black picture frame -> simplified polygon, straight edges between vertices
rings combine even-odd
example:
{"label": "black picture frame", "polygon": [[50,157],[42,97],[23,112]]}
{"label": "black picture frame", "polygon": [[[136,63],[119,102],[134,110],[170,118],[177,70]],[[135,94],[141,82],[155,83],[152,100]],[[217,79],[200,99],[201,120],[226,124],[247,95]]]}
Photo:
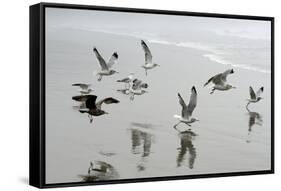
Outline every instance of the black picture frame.
{"label": "black picture frame", "polygon": [[[206,178],[215,177],[239,176],[246,175],[270,174],[274,173],[274,17],[251,16],[247,15],[233,15],[227,14],[205,13],[174,11],[163,10],[141,9],[97,6],[79,5],[68,4],[46,3],[41,3],[30,6],[30,126],[29,169],[29,184],[36,187],[41,188],[66,187],[71,186],[80,186],[105,184],[128,183],[155,181],[162,181],[182,179]],[[271,134],[271,169],[262,171],[236,172],[209,174],[203,174],[179,176],[172,176],[151,178],[133,179],[107,180],[88,183],[78,182],[46,184],[45,179],[45,121],[46,123],[45,114],[45,9],[49,7],[86,10],[97,10],[121,12],[142,13],[157,14],[191,16],[206,17],[221,18],[240,19],[270,21],[271,23]]]}

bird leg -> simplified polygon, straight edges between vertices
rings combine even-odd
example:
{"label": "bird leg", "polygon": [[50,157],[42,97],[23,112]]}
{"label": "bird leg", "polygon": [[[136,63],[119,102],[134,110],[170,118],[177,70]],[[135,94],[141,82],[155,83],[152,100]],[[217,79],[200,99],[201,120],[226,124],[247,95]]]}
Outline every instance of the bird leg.
{"label": "bird leg", "polygon": [[215,88],[213,88],[210,93],[211,94],[213,94],[215,90]]}
{"label": "bird leg", "polygon": [[102,75],[99,75],[98,80],[99,81],[101,81],[102,77]]}
{"label": "bird leg", "polygon": [[248,105],[249,107],[250,102],[248,102],[246,106],[246,109],[249,111]]}
{"label": "bird leg", "polygon": [[147,75],[147,69],[145,69],[146,77]]}
{"label": "bird leg", "polygon": [[131,97],[130,95],[130,100],[133,101],[134,99],[134,94],[132,93]]}
{"label": "bird leg", "polygon": [[92,115],[88,114],[88,118],[90,119],[90,123],[94,122],[93,121],[93,119]]}

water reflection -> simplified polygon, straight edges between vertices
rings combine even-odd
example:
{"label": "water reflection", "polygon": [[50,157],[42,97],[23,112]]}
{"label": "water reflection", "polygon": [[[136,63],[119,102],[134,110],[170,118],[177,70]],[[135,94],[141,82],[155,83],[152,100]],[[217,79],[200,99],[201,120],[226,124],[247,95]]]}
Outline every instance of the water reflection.
{"label": "water reflection", "polygon": [[131,123],[131,126],[135,128],[130,129],[131,131],[131,152],[134,154],[141,154],[141,159],[138,165],[137,166],[138,171],[144,171],[146,168],[146,162],[151,152],[151,147],[153,140],[153,136],[151,133],[147,132],[147,129],[151,129],[153,126],[152,124],[138,123]]}
{"label": "water reflection", "polygon": [[248,128],[248,138],[246,142],[249,143],[252,141],[250,140],[251,138],[252,127],[255,125],[257,125],[262,126],[263,122],[262,117],[260,114],[261,113],[251,111],[247,108],[248,113],[249,117]]}
{"label": "water reflection", "polygon": [[188,161],[189,165],[188,165],[190,169],[193,169],[195,160],[196,158],[196,149],[193,144],[192,141],[196,134],[190,130],[186,131],[179,133],[180,141],[180,148],[178,148],[179,152],[177,158],[177,167],[178,167],[182,166],[185,160],[186,155],[187,151],[189,153],[189,157]]}
{"label": "water reflection", "polygon": [[94,162],[90,162],[90,164],[88,168],[87,173],[86,175],[79,175],[83,182],[90,182],[102,180],[106,180],[117,179],[119,176],[118,172],[117,172],[113,166],[105,162],[101,161],[92,161]]}
{"label": "water reflection", "polygon": [[142,154],[142,157],[145,157],[149,156],[151,147],[152,139],[152,135],[150,133],[144,132],[140,130],[136,129],[131,129],[131,133],[132,149],[132,153],[135,154]]}

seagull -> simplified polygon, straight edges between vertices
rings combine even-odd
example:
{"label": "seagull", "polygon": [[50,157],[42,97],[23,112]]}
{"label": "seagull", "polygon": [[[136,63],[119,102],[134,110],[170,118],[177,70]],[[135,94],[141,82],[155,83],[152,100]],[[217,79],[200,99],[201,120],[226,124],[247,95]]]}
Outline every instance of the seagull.
{"label": "seagull", "polygon": [[142,81],[138,79],[134,79],[133,81],[133,85],[132,86],[129,90],[129,94],[131,94],[131,95],[130,99],[133,100],[134,100],[134,95],[141,95],[145,93],[147,93],[147,91],[142,89],[143,88],[148,88],[148,84],[147,83],[143,83]]}
{"label": "seagull", "polygon": [[79,86],[80,87],[79,92],[82,94],[88,94],[92,92],[93,90],[90,88],[88,88],[92,85],[91,84],[77,83],[71,85],[74,86]]}
{"label": "seagull", "polygon": [[183,99],[179,93],[178,94],[179,102],[182,107],[182,112],[181,116],[177,115],[175,115],[173,116],[179,120],[179,122],[175,125],[174,126],[174,127],[177,131],[176,127],[181,123],[184,123],[189,126],[191,126],[190,124],[200,120],[194,119],[196,118],[191,118],[193,112],[197,104],[197,92],[195,87],[193,86],[191,90],[191,94],[189,103],[190,104],[186,105]]}
{"label": "seagull", "polygon": [[107,63],[106,63],[104,59],[100,54],[96,48],[95,49],[95,46],[93,50],[96,56],[101,67],[101,71],[97,72],[98,77],[99,75],[98,81],[101,81],[102,77],[105,76],[113,75],[114,73],[118,73],[118,72],[112,69],[111,69],[113,65],[117,62],[118,56],[117,52],[114,52],[113,54]]}
{"label": "seagull", "polygon": [[129,73],[131,74],[127,77],[120,80],[117,80],[117,82],[121,82],[129,85],[130,88],[130,83],[133,79],[133,77],[134,73]]}
{"label": "seagull", "polygon": [[229,84],[226,84],[227,77],[229,74],[233,74],[234,72],[234,70],[233,69],[229,69],[222,73],[220,73],[214,76],[207,81],[204,85],[204,87],[210,83],[211,81],[214,85],[211,92],[209,93],[212,94],[213,94],[215,90],[219,90],[223,91],[228,90],[233,88],[237,88]]}
{"label": "seagull", "polygon": [[155,68],[157,66],[161,66],[157,64],[152,62],[152,56],[151,52],[148,47],[146,43],[142,40],[141,41],[141,45],[145,53],[145,64],[142,66],[145,70],[146,76],[147,74],[147,70]]}
{"label": "seagull", "polygon": [[262,87],[255,93],[252,87],[250,85],[249,89],[250,95],[250,99],[247,99],[248,103],[247,103],[246,107],[248,110],[248,105],[251,103],[255,103],[261,100],[262,99],[264,98],[260,97],[261,93],[264,91],[264,87]]}
{"label": "seagull", "polygon": [[94,121],[92,116],[98,116],[106,114],[108,114],[107,112],[101,109],[102,104],[104,103],[106,104],[119,103],[119,100],[115,99],[111,97],[105,98],[97,102],[96,103],[97,96],[95,95],[83,95],[79,96],[75,96],[71,98],[76,101],[85,102],[86,107],[87,108],[78,110],[82,113],[88,113],[88,117],[90,118],[90,122]]}

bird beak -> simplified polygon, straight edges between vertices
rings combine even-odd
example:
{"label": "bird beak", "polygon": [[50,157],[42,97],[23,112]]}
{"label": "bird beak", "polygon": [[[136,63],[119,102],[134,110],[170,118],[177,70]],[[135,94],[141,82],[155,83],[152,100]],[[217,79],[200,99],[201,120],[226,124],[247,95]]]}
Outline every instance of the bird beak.
{"label": "bird beak", "polygon": [[107,112],[105,112],[105,114],[110,114]]}
{"label": "bird beak", "polygon": [[233,86],[232,88],[235,89],[237,88]]}

